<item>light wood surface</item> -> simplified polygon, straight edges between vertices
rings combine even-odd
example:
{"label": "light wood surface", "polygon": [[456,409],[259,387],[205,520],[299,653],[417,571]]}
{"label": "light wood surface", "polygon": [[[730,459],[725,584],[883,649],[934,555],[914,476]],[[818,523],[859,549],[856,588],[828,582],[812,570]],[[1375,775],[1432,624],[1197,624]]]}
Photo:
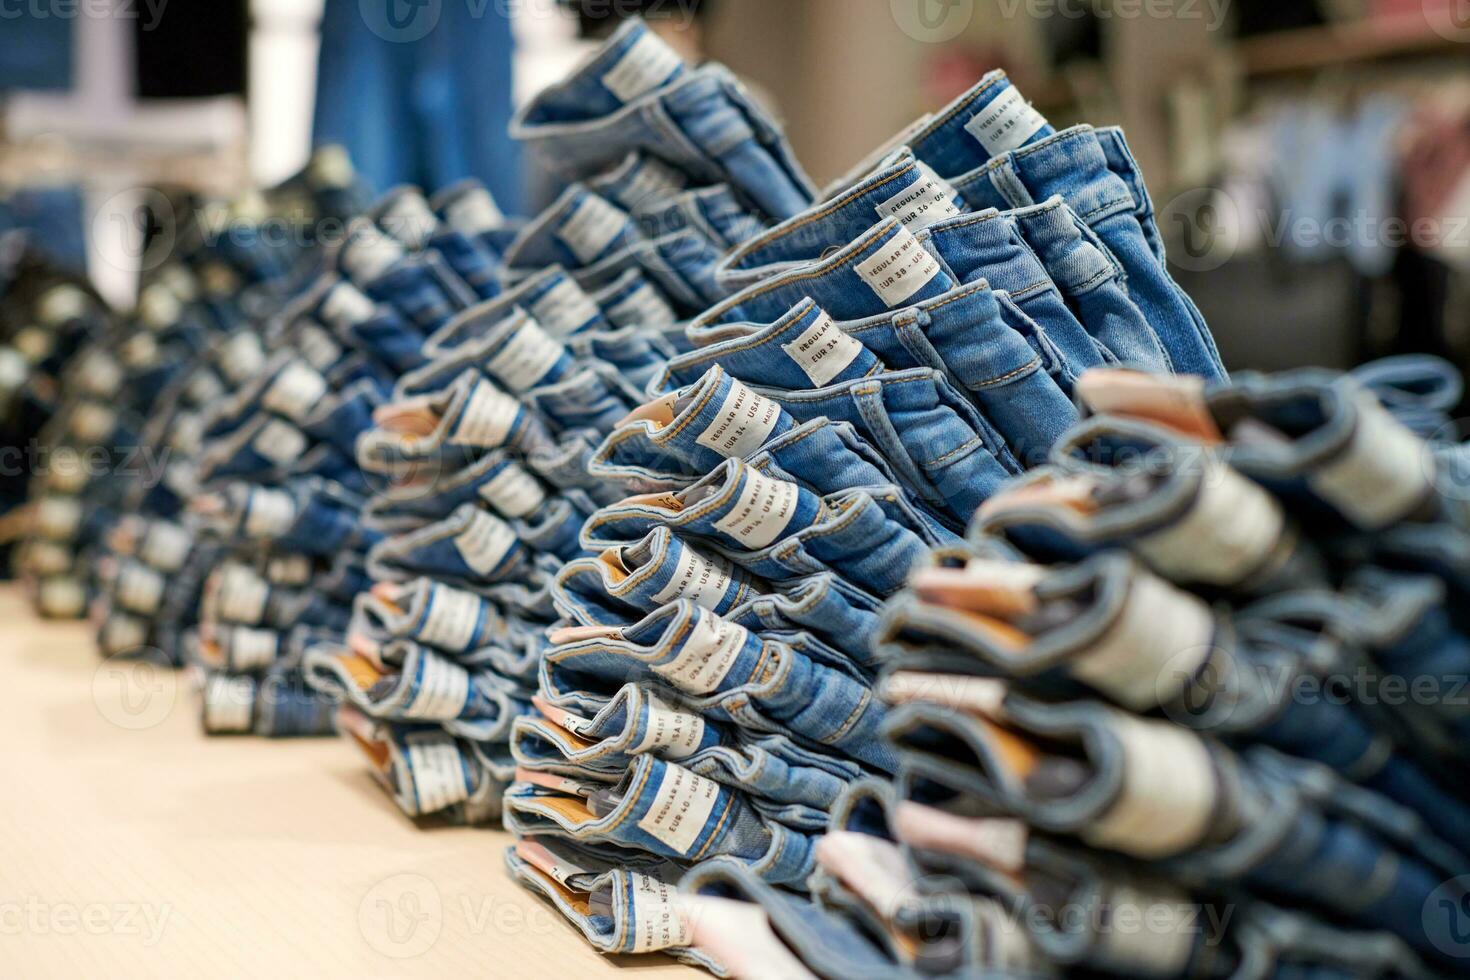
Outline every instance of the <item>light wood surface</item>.
{"label": "light wood surface", "polygon": [[505,832],[415,824],[403,816],[367,774],[352,747],[340,740],[207,739],[199,732],[195,697],[179,674],[124,669],[99,660],[87,625],[40,622],[15,586],[0,589],[0,977],[88,977],[432,977],[442,980],[491,977],[706,976],[659,956],[605,958],[594,952],[564,920],[509,880],[502,867]]}

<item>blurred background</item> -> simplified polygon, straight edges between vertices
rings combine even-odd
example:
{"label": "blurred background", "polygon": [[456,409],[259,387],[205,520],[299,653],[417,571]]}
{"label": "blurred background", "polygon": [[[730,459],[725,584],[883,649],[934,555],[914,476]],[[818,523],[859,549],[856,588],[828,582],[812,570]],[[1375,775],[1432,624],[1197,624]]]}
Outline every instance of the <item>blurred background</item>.
{"label": "blurred background", "polygon": [[0,0],[0,227],[30,227],[58,260],[86,270],[104,295],[123,307],[133,302],[138,242],[153,234],[138,203],[160,187],[228,196],[285,179],[302,166],[314,144],[341,143],[361,175],[379,190],[403,181],[436,188],[467,174],[483,179],[507,212],[533,212],[550,191],[520,164],[504,129],[515,107],[562,75],[624,17],[643,14],[685,55],[729,64],[786,126],[800,158],[820,185],[839,177],[921,114],[938,109],[991,68],[1003,68],[1053,124],[1122,124],[1146,175],[1176,275],[1205,311],[1229,367],[1345,366],[1388,353],[1426,350],[1470,366],[1470,0]]}

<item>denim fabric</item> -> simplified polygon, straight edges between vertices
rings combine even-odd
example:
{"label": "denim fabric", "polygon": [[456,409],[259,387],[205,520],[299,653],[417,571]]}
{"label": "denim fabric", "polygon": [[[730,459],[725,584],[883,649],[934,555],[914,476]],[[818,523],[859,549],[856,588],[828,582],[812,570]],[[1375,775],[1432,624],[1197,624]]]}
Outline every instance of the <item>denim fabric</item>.
{"label": "denim fabric", "polygon": [[904,140],[917,158],[926,162],[942,177],[953,178],[979,167],[1008,150],[1044,139],[1056,132],[1020,95],[1002,71],[990,71],[967,91],[927,119],[921,120],[916,130],[904,134]]}
{"label": "denim fabric", "polygon": [[424,346],[425,357],[441,358],[482,337],[495,326],[523,310],[556,337],[564,338],[583,331],[607,329],[608,325],[593,301],[560,266],[552,266],[521,281],[498,297],[465,310],[428,338]]}
{"label": "denim fabric", "polygon": [[557,265],[572,269],[593,265],[612,254],[628,247],[641,237],[640,228],[630,215],[580,184],[573,184],[564,191],[556,201],[522,229],[505,253],[504,262],[512,268],[537,269]]}
{"label": "denim fabric", "polygon": [[956,188],[973,207],[1025,208],[1059,195],[1096,234],[1119,261],[1127,278],[1128,293],[1158,336],[1175,370],[1214,379],[1226,374],[1213,341],[1197,310],[1169,275],[1142,231],[1127,184],[1109,169],[1107,158],[1092,128],[1084,126],[1066,130],[1019,149],[1009,150],[970,175],[952,178]]}
{"label": "denim fabric", "polygon": [[687,189],[690,182],[689,175],[658,158],[642,151],[632,151],[617,163],[584,180],[591,189],[619,206],[632,215],[646,208],[658,208]]}
{"label": "denim fabric", "polygon": [[764,226],[760,218],[749,211],[731,187],[721,184],[688,190],[662,198],[652,198],[641,203],[633,213],[646,238],[657,238],[688,230],[695,231],[717,249],[722,251],[734,247],[760,233]]}
{"label": "denim fabric", "polygon": [[472,502],[456,508],[446,519],[381,540],[368,553],[368,567],[375,580],[403,582],[425,575],[444,582],[469,586],[519,578],[524,575],[533,559],[509,524]]}
{"label": "denim fabric", "polygon": [[347,281],[327,282],[316,307],[316,315],[331,328],[342,341],[376,359],[397,375],[418,367],[424,363],[423,347],[425,338],[421,331],[406,320],[391,305],[375,303]]}
{"label": "denim fabric", "polygon": [[728,182],[766,214],[779,219],[797,213],[811,202],[812,188],[778,129],[751,100],[729,70],[712,64],[692,70],[638,21],[630,21],[567,80],[542,92],[514,118],[510,133],[545,170],[574,180],[617,162],[632,150],[644,150],[709,183]]}
{"label": "denim fabric", "polygon": [[429,204],[445,228],[455,231],[477,245],[487,254],[497,259],[503,254],[507,229],[510,225],[490,191],[476,178],[466,178],[441,188],[430,197]]}
{"label": "denim fabric", "polygon": [[601,309],[605,317],[614,328],[669,328],[676,323],[678,316],[669,302],[638,267],[628,270],[610,283],[595,292],[592,297]]}
{"label": "denim fabric", "polygon": [[729,292],[718,284],[715,273],[721,250],[696,229],[688,228],[647,240],[639,240],[593,265],[575,271],[574,276],[586,290],[595,291],[602,289],[631,269],[638,268],[663,291],[668,301],[685,316],[693,315],[727,296]]}
{"label": "denim fabric", "polygon": [[430,252],[408,253],[402,245],[374,226],[361,220],[350,227],[338,256],[338,263],[344,275],[373,299],[393,306],[422,331],[431,333],[447,322],[459,311],[473,304],[477,297],[439,256]]}
{"label": "denim fabric", "polygon": [[779,631],[808,630],[821,639],[842,649],[847,658],[863,670],[872,670],[876,665],[871,645],[878,626],[879,601],[868,593],[851,585],[841,576],[830,572],[773,585],[770,593],[750,597],[724,614],[729,621],[761,634]]}

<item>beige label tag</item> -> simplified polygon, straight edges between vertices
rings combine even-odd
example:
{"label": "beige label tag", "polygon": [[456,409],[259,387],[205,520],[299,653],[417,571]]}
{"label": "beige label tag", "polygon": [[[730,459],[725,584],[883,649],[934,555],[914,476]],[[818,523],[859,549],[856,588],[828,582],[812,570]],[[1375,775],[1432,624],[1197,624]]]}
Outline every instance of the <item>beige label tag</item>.
{"label": "beige label tag", "polygon": [[696,442],[726,457],[743,458],[757,451],[770,435],[780,417],[781,410],[778,404],[757,394],[737,380],[731,379],[730,388],[711,422],[697,438]]}
{"label": "beige label tag", "polygon": [[647,811],[638,821],[639,827],[665,844],[680,855],[688,855],[713,812],[719,797],[719,784],[674,764],[664,764],[659,787]]}
{"label": "beige label tag", "polygon": [[937,259],[927,251],[908,229],[901,227],[898,234],[882,245],[876,253],[853,266],[855,271],[874,291],[887,307],[891,308],[901,305],[935,277],[941,268]]}
{"label": "beige label tag", "polygon": [[861,343],[843,332],[828,313],[822,312],[815,321],[792,341],[780,346],[816,386],[820,387],[828,384],[860,355],[864,349]]}

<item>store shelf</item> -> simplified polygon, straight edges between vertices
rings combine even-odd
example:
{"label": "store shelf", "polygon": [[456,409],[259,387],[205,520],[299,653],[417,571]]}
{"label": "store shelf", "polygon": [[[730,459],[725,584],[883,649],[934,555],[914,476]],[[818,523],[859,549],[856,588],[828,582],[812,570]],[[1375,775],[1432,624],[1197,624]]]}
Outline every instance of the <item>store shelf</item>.
{"label": "store shelf", "polygon": [[1434,31],[1423,16],[1406,16],[1349,24],[1339,24],[1271,33],[1238,41],[1236,48],[1247,73],[1254,76],[1275,75],[1318,70],[1346,64],[1420,55],[1465,52],[1470,33],[1456,41]]}
{"label": "store shelf", "polygon": [[88,626],[39,622],[16,587],[0,587],[0,732],[6,745],[0,759],[0,962],[5,976],[412,977],[594,977],[619,975],[704,976],[661,957],[599,957],[557,914],[507,879],[500,857],[509,839],[504,832],[414,824],[403,816],[370,779],[355,752],[342,740],[205,739],[199,731],[192,697],[174,673],[131,676],[100,666]]}

